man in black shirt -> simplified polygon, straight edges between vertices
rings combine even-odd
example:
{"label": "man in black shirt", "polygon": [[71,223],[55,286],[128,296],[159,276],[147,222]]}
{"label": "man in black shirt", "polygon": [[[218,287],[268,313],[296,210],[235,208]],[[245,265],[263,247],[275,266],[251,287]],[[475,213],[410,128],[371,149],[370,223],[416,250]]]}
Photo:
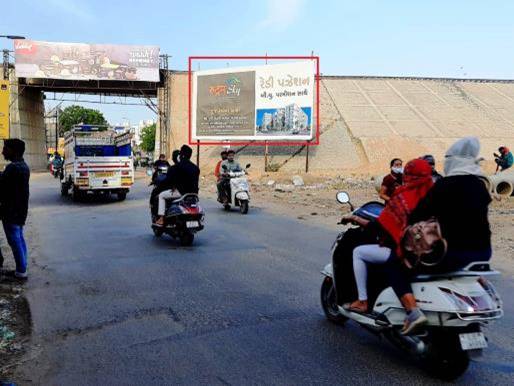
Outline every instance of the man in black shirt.
{"label": "man in black shirt", "polygon": [[[199,180],[200,170],[197,165],[193,164],[190,160],[192,153],[192,148],[184,144],[181,148],[179,156],[180,162],[169,169],[165,179],[162,184],[170,189],[176,189],[180,195],[184,195],[188,193],[198,194],[199,188]],[[166,194],[167,190],[159,194],[158,218],[155,224],[162,227],[164,223],[165,199],[172,197],[167,195]]]}
{"label": "man in black shirt", "polygon": [[25,149],[25,143],[19,139],[5,139],[2,154],[7,161],[11,161],[0,176],[0,193],[1,217],[7,240],[12,250],[16,264],[15,277],[21,279],[27,279],[27,261],[28,257],[26,244],[24,239],[23,230],[27,216],[28,209],[30,169],[24,161],[23,156]]}

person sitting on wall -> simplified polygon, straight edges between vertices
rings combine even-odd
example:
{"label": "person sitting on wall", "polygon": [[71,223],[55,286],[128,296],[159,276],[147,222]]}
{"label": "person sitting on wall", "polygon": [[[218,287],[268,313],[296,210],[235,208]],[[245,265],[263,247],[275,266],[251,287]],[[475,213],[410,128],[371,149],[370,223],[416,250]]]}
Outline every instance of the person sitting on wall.
{"label": "person sitting on wall", "polygon": [[498,170],[503,171],[508,169],[513,166],[514,160],[513,156],[512,154],[507,147],[503,146],[502,146],[497,150],[501,153],[499,155],[495,153],[494,152],[495,161],[497,165],[496,173]]}

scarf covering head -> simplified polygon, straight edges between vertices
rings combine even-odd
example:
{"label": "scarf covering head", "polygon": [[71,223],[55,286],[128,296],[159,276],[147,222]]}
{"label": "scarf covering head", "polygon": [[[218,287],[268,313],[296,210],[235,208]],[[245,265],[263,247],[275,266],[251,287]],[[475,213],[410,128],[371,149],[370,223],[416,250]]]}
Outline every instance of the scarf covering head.
{"label": "scarf covering head", "polygon": [[479,139],[475,137],[465,137],[454,143],[447,151],[445,157],[444,171],[446,176],[471,175],[482,176],[483,174],[479,165],[480,159],[478,158],[480,149]]}
{"label": "scarf covering head", "polygon": [[408,223],[409,216],[416,207],[421,199],[424,198],[433,185],[432,173],[432,169],[427,161],[420,159],[416,159],[408,162],[404,170],[403,181],[403,185],[397,188],[391,198],[387,203],[377,220],[384,230],[389,234],[396,244],[398,248],[397,253],[401,256],[400,243]]}

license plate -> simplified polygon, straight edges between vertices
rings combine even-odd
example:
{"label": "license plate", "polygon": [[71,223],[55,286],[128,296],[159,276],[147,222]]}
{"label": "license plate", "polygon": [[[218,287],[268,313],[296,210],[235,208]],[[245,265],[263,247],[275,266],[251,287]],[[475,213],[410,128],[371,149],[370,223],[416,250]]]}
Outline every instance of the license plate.
{"label": "license plate", "polygon": [[473,333],[469,333],[459,334],[460,343],[463,350],[472,350],[486,348],[488,345],[484,335],[482,332],[477,332]]}
{"label": "license plate", "polygon": [[95,172],[95,177],[100,178],[112,177],[114,176],[114,172],[110,171],[112,172]]}
{"label": "license plate", "polygon": [[187,221],[186,223],[186,227],[189,228],[195,228],[199,226],[199,225],[198,221]]}

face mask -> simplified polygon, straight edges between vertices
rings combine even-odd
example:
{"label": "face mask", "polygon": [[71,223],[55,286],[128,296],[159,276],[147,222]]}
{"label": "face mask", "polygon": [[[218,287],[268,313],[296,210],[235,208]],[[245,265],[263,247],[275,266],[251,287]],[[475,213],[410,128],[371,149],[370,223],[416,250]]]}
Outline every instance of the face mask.
{"label": "face mask", "polygon": [[402,174],[403,172],[403,167],[394,167],[391,169],[393,173],[398,174]]}

